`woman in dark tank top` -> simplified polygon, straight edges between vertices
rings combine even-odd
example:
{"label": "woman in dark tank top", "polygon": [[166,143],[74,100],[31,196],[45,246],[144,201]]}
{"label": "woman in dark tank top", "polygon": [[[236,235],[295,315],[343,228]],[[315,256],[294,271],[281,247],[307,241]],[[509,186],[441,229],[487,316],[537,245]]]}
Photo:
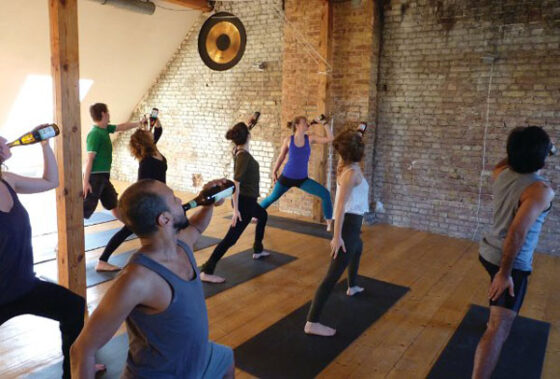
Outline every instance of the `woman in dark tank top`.
{"label": "woman in dark tank top", "polygon": [[[44,164],[43,178],[33,178],[0,171],[0,325],[14,317],[25,314],[30,314],[48,318],[59,322],[62,336],[63,368],[63,378],[70,378],[70,347],[79,334],[84,324],[85,300],[80,296],[61,286],[38,279],[34,274],[33,267],[32,233],[29,215],[19,200],[17,193],[33,194],[48,191],[58,186],[58,169],[54,154],[48,143],[43,141],[42,145]],[[0,166],[12,156],[5,139],[0,136]],[[96,369],[103,369],[101,365]]]}
{"label": "woman in dark tank top", "polygon": [[[137,129],[132,135],[130,139],[129,146],[131,153],[139,162],[138,173],[137,180],[146,179],[153,179],[166,183],[167,159],[158,151],[157,144],[162,134],[162,126],[158,118],[153,133],[145,129]],[[124,225],[109,241],[98,261],[96,268],[97,272],[110,271],[119,271],[120,267],[107,263],[112,254],[133,232]]]}
{"label": "woman in dark tank top", "polygon": [[234,181],[236,185],[236,190],[233,196],[233,206],[234,210],[231,225],[224,239],[217,245],[208,261],[201,268],[201,280],[206,282],[219,283],[226,281],[221,277],[214,274],[214,270],[218,262],[231,246],[235,244],[253,217],[257,219],[257,223],[253,248],[253,259],[257,259],[271,255],[264,250],[262,242],[268,214],[258,203],[260,175],[259,170],[259,164],[249,152],[250,133],[246,123],[238,123],[227,132],[226,139],[233,141],[236,145],[234,149]]}

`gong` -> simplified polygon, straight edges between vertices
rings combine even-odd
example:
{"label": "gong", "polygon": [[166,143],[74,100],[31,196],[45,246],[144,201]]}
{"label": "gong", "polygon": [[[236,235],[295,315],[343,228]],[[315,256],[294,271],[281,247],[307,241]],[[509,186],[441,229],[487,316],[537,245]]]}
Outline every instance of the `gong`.
{"label": "gong", "polygon": [[246,34],[245,29],[241,21],[231,13],[225,12],[218,12],[206,20],[200,31],[198,41],[198,48],[200,56],[204,63],[210,68],[217,71],[222,71],[227,70],[235,66],[241,59],[244,53],[246,44]]}

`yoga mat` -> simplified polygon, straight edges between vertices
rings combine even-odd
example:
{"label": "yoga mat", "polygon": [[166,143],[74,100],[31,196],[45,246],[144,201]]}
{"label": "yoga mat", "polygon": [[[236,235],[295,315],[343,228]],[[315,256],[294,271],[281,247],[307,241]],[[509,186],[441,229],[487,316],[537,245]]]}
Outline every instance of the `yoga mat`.
{"label": "yoga mat", "polygon": [[84,226],[86,227],[99,224],[108,222],[116,220],[112,213],[103,211],[99,211],[101,212],[94,212],[90,218],[88,219],[84,219]]}
{"label": "yoga mat", "polygon": [[[550,323],[523,317],[516,317],[509,336],[504,345],[497,365],[492,378],[496,379],[535,378],[540,378],[542,370],[550,327]],[[472,305],[429,373],[427,377],[432,379],[443,378],[471,378],[476,347],[485,330],[489,315],[489,308],[477,305]]]}
{"label": "yoga mat", "polygon": [[[107,366],[107,371],[104,373],[96,375],[97,378],[110,379],[119,379],[125,366],[128,350],[128,335],[125,333],[113,338],[96,353],[96,362],[102,363]],[[30,374],[25,377],[32,379],[60,379],[62,375],[62,359],[60,361]]]}
{"label": "yoga mat", "polygon": [[214,274],[224,277],[227,280],[223,283],[207,283],[203,282],[203,286],[205,298],[208,298],[237,285],[243,283],[293,261],[298,258],[285,254],[267,250],[272,255],[255,260],[252,258],[253,250],[251,249],[223,258],[219,261],[216,267]]}
{"label": "yoga mat", "polygon": [[[90,260],[86,262],[86,282],[87,288],[113,279],[117,276],[119,272],[98,272],[94,270],[98,260]],[[54,283],[58,283],[57,268],[57,261],[54,260],[49,261],[34,265],[34,270],[37,276],[41,278]],[[136,250],[131,250],[118,254],[114,254],[109,258],[109,263],[122,267],[124,267],[130,257]],[[195,251],[217,244],[220,240],[216,238],[202,235],[194,246]]]}
{"label": "yoga mat", "polygon": [[[322,224],[283,217],[272,215],[268,215],[267,224],[266,226],[294,232],[304,234],[311,235],[317,237],[328,239],[332,239],[332,233],[326,231],[326,224]],[[231,219],[232,215],[230,215],[223,218]]]}
{"label": "yoga mat", "polygon": [[321,323],[338,329],[334,337],[323,337],[307,335],[303,330],[311,303],[309,302],[236,348],[235,353],[236,366],[254,376],[261,378],[314,378],[326,367],[347,347],[407,293],[408,288],[369,278],[358,276],[357,285],[364,287],[365,291],[352,297],[346,295],[347,281],[338,283],[329,298],[322,312]]}
{"label": "yoga mat", "polygon": [[[34,255],[34,264],[56,259],[56,255],[55,248],[58,241],[58,235],[55,233],[49,235],[38,237],[32,240]],[[85,234],[85,251],[93,250],[102,247],[106,246],[108,242],[121,227]],[[125,240],[129,240],[137,238],[137,236],[133,234]]]}

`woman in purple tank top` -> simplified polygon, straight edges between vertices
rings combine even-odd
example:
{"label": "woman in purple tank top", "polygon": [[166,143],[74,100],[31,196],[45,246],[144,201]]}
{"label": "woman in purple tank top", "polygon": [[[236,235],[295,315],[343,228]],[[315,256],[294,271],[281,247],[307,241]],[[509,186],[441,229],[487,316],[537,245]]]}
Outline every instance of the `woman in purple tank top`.
{"label": "woman in purple tank top", "polygon": [[[271,194],[263,200],[260,204],[265,210],[267,208],[277,200],[292,187],[297,187],[310,194],[321,198],[324,216],[327,221],[327,230],[331,229],[333,207],[330,192],[322,185],[308,177],[308,166],[311,150],[310,144],[326,144],[333,141],[333,136],[331,131],[327,126],[326,122],[321,122],[324,128],[326,133],[325,137],[307,134],[310,126],[306,118],[307,117],[299,116],[292,121],[288,123],[288,127],[292,129],[293,133],[291,137],[284,139],[280,152],[273,171],[275,185]],[[288,161],[285,166],[281,175],[278,177],[278,172],[286,157],[288,154]]]}

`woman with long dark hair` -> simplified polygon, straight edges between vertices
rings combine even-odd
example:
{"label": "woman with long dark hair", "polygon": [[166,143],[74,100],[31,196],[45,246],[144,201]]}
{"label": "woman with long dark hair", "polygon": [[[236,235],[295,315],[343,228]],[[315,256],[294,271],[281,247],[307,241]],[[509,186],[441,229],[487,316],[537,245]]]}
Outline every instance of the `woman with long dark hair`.
{"label": "woman with long dark hair", "polygon": [[346,130],[338,135],[334,140],[333,145],[340,157],[337,169],[337,189],[335,203],[334,228],[333,237],[330,243],[332,259],[327,273],[315,294],[304,329],[305,333],[323,336],[333,336],[337,330],[319,323],[320,316],[322,309],[339,278],[348,266],[348,284],[347,295],[352,296],[363,291],[362,287],[357,286],[356,280],[363,244],[360,236],[363,214],[369,211],[368,198],[369,186],[363,174],[360,163],[364,155],[364,145],[361,132],[354,130]]}
{"label": "woman with long dark hair", "polygon": [[[132,135],[130,139],[129,146],[131,153],[139,162],[138,173],[138,180],[145,179],[154,179],[166,183],[167,160],[159,150],[156,145],[162,134],[162,126],[158,118],[156,123],[152,133],[145,129],[137,129]],[[121,269],[120,267],[107,263],[113,252],[133,233],[128,227],[123,226],[109,241],[98,261],[96,267],[96,271],[100,272],[107,271],[117,271]]]}
{"label": "woman with long dark hair", "polygon": [[[327,222],[327,230],[330,230],[332,221],[332,202],[329,191],[323,186],[314,180],[308,177],[308,166],[311,150],[311,144],[326,144],[332,142],[333,136],[331,131],[325,122],[321,122],[326,132],[326,137],[314,135],[308,135],[310,126],[306,118],[302,116],[298,116],[292,121],[288,122],[288,127],[292,129],[293,135],[285,139],[281,147],[280,154],[275,164],[273,175],[275,183],[272,193],[267,197],[261,201],[260,205],[266,209],[277,200],[292,187],[297,187],[306,192],[321,199],[324,216]],[[281,175],[279,177],[278,172],[286,157],[288,154],[288,161],[285,166]]]}
{"label": "woman with long dark hair", "polygon": [[256,229],[253,250],[253,259],[257,259],[271,255],[264,250],[262,242],[268,215],[266,211],[258,203],[260,175],[258,163],[251,154],[249,147],[251,137],[249,129],[245,123],[238,123],[226,132],[226,139],[230,140],[235,144],[234,153],[234,182],[236,186],[236,190],[233,196],[233,214],[230,228],[222,241],[217,245],[208,261],[201,268],[201,281],[220,283],[226,280],[221,277],[213,274],[218,262],[231,246],[235,244],[253,217],[257,219]]}

